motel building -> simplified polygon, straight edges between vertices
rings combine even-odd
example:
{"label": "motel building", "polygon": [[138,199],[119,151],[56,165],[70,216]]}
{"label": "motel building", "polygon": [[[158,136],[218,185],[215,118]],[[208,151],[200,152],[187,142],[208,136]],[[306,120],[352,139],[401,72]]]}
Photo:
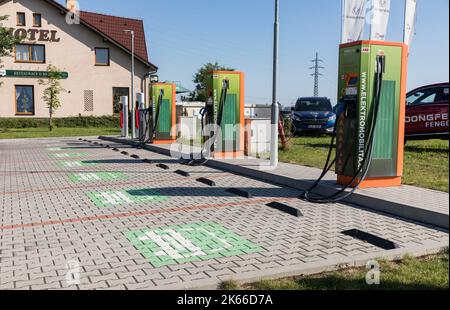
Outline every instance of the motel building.
{"label": "motel building", "polygon": [[11,57],[2,57],[0,67],[0,117],[48,117],[48,109],[42,99],[45,86],[39,85],[38,80],[46,76],[48,66],[53,65],[63,72],[61,83],[65,91],[60,95],[62,107],[55,113],[55,117],[94,116],[110,116],[120,112],[120,96],[130,96],[131,86],[132,49],[131,30],[135,32],[135,60],[134,93],[141,92],[145,94],[145,102],[149,102],[148,89],[151,75],[157,71],[157,67],[150,62],[148,56],[143,21],[139,20],[74,10],[74,1],[66,0],[66,7],[53,0],[0,0],[0,16],[9,15],[8,20],[2,22],[2,26],[9,29],[17,37],[26,37],[21,43],[16,45]]}

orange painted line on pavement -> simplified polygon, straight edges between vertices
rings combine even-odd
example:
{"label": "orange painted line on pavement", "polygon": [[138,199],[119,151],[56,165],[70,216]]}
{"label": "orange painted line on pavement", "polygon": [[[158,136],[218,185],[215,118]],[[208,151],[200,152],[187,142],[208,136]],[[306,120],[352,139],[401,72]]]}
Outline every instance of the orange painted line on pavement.
{"label": "orange painted line on pavement", "polygon": [[[88,154],[87,156],[77,157],[54,158],[36,160],[24,161],[15,161],[7,163],[9,164],[19,164],[30,163],[41,162],[39,163],[46,162],[65,161],[78,161],[95,160],[90,158],[92,157],[96,158],[100,155],[96,154]],[[118,159],[116,158],[111,158],[111,160]],[[69,153],[71,152],[67,152],[65,153]],[[111,156],[109,157],[113,157],[115,156]]]}
{"label": "orange painted line on pavement", "polygon": [[56,220],[52,220],[22,224],[15,224],[3,226],[0,226],[0,230],[11,230],[23,228],[43,227],[48,226],[61,225],[71,223],[76,223],[115,219],[153,215],[168,213],[175,213],[218,208],[232,207],[249,205],[259,203],[264,203],[271,202],[275,199],[280,202],[285,202],[298,199],[294,198],[265,198],[263,199],[256,199],[243,202],[235,202],[222,204],[208,205],[188,206],[184,207],[155,210],[150,210],[135,212],[121,213],[106,215],[94,216]]}
{"label": "orange painted line on pavement", "polygon": [[[25,190],[8,192],[0,193],[0,196],[5,195],[42,192],[59,191],[64,190],[81,189],[85,189],[95,187],[123,186],[132,185],[147,184],[151,181],[158,181],[159,184],[163,183],[171,183],[182,180],[194,180],[199,177],[197,176],[193,177],[188,177],[172,178],[167,181],[159,180],[155,180],[136,182],[109,183],[100,184],[98,183],[93,183],[88,185],[72,186],[52,188],[45,188]],[[208,178],[212,178],[217,179],[229,177],[232,176],[219,176],[208,176]]]}

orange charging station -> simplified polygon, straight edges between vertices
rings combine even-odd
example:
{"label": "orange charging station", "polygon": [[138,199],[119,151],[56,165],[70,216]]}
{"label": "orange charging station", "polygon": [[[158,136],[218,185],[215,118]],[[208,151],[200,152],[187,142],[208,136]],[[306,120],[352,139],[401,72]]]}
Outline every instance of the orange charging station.
{"label": "orange charging station", "polygon": [[169,83],[152,83],[151,86],[151,117],[150,135],[154,139],[150,142],[153,144],[171,144],[175,142],[177,138],[176,131],[176,85]]}

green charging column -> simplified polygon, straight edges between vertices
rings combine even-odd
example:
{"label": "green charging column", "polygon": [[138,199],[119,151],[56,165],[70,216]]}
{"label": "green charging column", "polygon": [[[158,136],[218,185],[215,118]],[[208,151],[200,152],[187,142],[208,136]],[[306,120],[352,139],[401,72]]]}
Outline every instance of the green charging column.
{"label": "green charging column", "polygon": [[224,80],[228,81],[228,87],[226,97],[223,108],[223,113],[221,125],[221,138],[216,143],[214,149],[214,157],[236,157],[243,156],[244,152],[244,136],[245,130],[244,105],[244,75],[242,72],[228,71],[212,71],[207,81],[207,88],[206,90],[209,102],[212,106],[212,115],[207,120],[207,124],[218,124],[218,120],[220,108],[221,97]]}
{"label": "green charging column", "polygon": [[169,144],[175,142],[176,138],[176,85],[167,83],[153,83],[151,86],[151,101],[152,113],[152,125],[150,129],[151,130],[155,129],[153,144]]}
{"label": "green charging column", "polygon": [[383,76],[380,104],[373,145],[373,157],[367,177],[360,187],[379,187],[400,185],[403,172],[406,81],[407,59],[407,48],[404,44],[398,43],[366,41],[360,41],[341,45],[340,52],[338,98],[349,106],[354,105],[339,117],[337,121],[337,147],[336,170],[338,177],[338,184],[347,185],[356,175],[364,159],[369,140],[371,119],[374,111],[374,101],[376,86],[376,62],[377,56],[385,57],[385,66]]}

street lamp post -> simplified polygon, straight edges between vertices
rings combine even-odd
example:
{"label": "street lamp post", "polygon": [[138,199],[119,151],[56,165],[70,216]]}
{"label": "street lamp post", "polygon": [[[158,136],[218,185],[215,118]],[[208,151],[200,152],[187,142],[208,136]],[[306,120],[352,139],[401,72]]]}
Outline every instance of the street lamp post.
{"label": "street lamp post", "polygon": [[278,84],[277,80],[278,76],[278,59],[279,43],[278,39],[279,31],[279,0],[275,0],[275,12],[274,35],[274,41],[273,64],[273,88],[272,109],[271,122],[272,128],[271,145],[270,164],[273,168],[277,167],[278,163],[278,147],[279,133],[278,129],[279,115],[279,110],[277,98],[277,88]]}
{"label": "street lamp post", "polygon": [[131,71],[131,84],[130,105],[131,111],[132,133],[132,139],[136,139],[136,130],[135,132],[136,124],[135,106],[134,95],[134,87],[135,65],[135,32],[132,30],[124,30],[124,32],[132,34],[131,35],[131,50],[132,54]]}

